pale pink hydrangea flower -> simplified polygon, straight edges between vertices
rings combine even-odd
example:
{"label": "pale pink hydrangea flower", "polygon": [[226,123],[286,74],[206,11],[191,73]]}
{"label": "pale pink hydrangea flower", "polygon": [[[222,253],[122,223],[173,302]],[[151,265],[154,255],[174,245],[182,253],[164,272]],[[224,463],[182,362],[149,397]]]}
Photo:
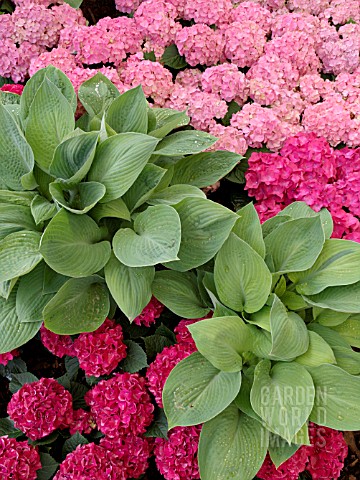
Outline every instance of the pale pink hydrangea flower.
{"label": "pale pink hydrangea flower", "polygon": [[171,3],[167,3],[163,0],[144,0],[136,11],[134,17],[139,30],[145,39],[154,41],[157,45],[166,46],[171,44],[174,40],[176,33],[181,29],[181,25],[176,22],[177,12],[176,8]]}
{"label": "pale pink hydrangea flower", "polygon": [[157,467],[166,480],[194,480],[200,478],[198,466],[197,455],[200,431],[202,426],[192,426],[190,427],[177,427],[171,430],[168,436],[168,439],[156,438],[154,452]]}
{"label": "pale pink hydrangea flower", "polygon": [[37,447],[29,445],[27,441],[18,441],[14,438],[10,438],[7,436],[0,436],[0,478],[4,479],[25,480],[37,480],[37,471],[41,469],[42,467]]}
{"label": "pale pink hydrangea flower", "polygon": [[300,119],[303,112],[307,105],[307,102],[305,102],[298,91],[291,90],[287,90],[283,89],[280,93],[279,98],[273,103],[272,110],[278,118],[282,120],[283,122],[287,122],[300,128]]}
{"label": "pale pink hydrangea flower", "polygon": [[116,374],[108,380],[101,381],[92,389],[87,392],[85,396],[85,400],[90,407],[92,415],[94,416],[98,429],[110,438],[116,438],[122,435],[126,435],[130,434],[137,435],[144,433],[153,420],[153,413],[154,407],[145,386],[145,379],[137,374],[123,373],[125,374]]}
{"label": "pale pink hydrangea flower", "polygon": [[186,0],[184,8],[183,19],[188,20],[193,20],[197,23],[203,23],[203,24],[220,26],[228,22],[231,12],[233,8],[231,0]]}
{"label": "pale pink hydrangea flower", "polygon": [[289,10],[299,12],[297,11],[304,12],[314,15],[318,15],[322,13],[325,9],[329,7],[331,0],[288,0],[287,5]]}
{"label": "pale pink hydrangea flower", "polygon": [[194,91],[200,89],[202,85],[202,72],[196,68],[186,69],[179,72],[176,77],[175,82],[183,87],[188,88],[193,88]]}
{"label": "pale pink hydrangea flower", "polygon": [[152,297],[150,301],[147,306],[143,309],[142,313],[134,319],[133,323],[137,325],[142,325],[148,327],[155,323],[157,318],[159,318],[164,309],[164,305],[158,301],[155,297]]}
{"label": "pale pink hydrangea flower", "polygon": [[184,27],[176,34],[175,43],[181,55],[185,56],[186,62],[193,67],[199,64],[209,66],[216,64],[223,59],[224,39],[221,31],[214,31],[207,25],[198,23],[190,27]]}
{"label": "pale pink hydrangea flower", "polygon": [[42,325],[40,329],[40,334],[41,340],[43,344],[52,354],[61,358],[66,355],[71,356],[75,356],[75,352],[72,338],[68,335],[59,335],[52,332]]}
{"label": "pale pink hydrangea flower", "polygon": [[324,80],[320,75],[315,73],[302,76],[299,81],[300,93],[301,96],[306,102],[314,104],[320,102],[320,100],[324,98],[332,92],[334,87],[332,82],[328,80]]}
{"label": "pale pink hydrangea flower", "polygon": [[240,22],[234,22],[224,29],[225,41],[225,47],[224,51],[226,58],[236,65],[241,68],[250,67],[260,58],[263,53],[266,42],[266,32],[258,25],[252,21],[244,21]]}
{"label": "pale pink hydrangea flower", "polygon": [[273,20],[271,28],[272,32],[272,37],[278,37],[283,35],[287,32],[296,31],[303,32],[317,39],[318,31],[320,27],[320,22],[318,18],[312,15],[302,12],[304,13],[288,13],[281,15],[276,16]]}
{"label": "pale pink hydrangea flower", "polygon": [[319,57],[323,64],[323,71],[326,73],[332,73],[336,75],[346,72],[352,73],[360,64],[360,25],[346,25],[339,28],[339,36],[337,40],[331,40],[322,42],[321,46],[317,50]]}
{"label": "pale pink hydrangea flower", "polygon": [[234,100],[240,105],[244,104],[248,97],[249,92],[245,75],[239,71],[236,65],[225,63],[220,65],[208,68],[205,71],[202,75],[201,82],[203,91],[209,93],[215,93],[219,94],[221,98],[227,102]]}
{"label": "pale pink hydrangea flower", "polygon": [[37,71],[49,65],[52,65],[66,73],[71,71],[77,67],[74,54],[73,56],[70,51],[62,47],[58,47],[48,52],[46,51],[42,53],[36,58],[34,58],[31,62],[29,70],[30,76],[34,75]]}
{"label": "pale pink hydrangea flower", "polygon": [[231,22],[240,22],[253,21],[267,33],[270,33],[272,21],[272,15],[269,9],[265,8],[257,3],[250,1],[246,1],[239,4],[236,8],[232,10],[231,15]]}
{"label": "pale pink hydrangea flower", "polygon": [[331,0],[329,6],[322,12],[322,16],[327,19],[331,19],[331,22],[335,25],[342,25],[346,23],[351,20],[355,22],[360,22],[360,3],[356,0]]}
{"label": "pale pink hydrangea flower", "polygon": [[72,408],[72,396],[66,389],[55,380],[51,378],[42,378],[35,382],[24,385],[13,395],[8,405],[7,410],[10,417],[14,422],[15,427],[20,429],[32,440],[36,440],[45,437],[60,427],[71,424]]}
{"label": "pale pink hydrangea flower", "polygon": [[117,10],[123,13],[131,13],[135,11],[139,6],[141,2],[141,0],[115,0],[115,5]]}
{"label": "pale pink hydrangea flower", "polygon": [[209,129],[209,133],[213,135],[218,138],[217,142],[211,147],[210,147],[209,151],[224,150],[230,151],[241,155],[245,154],[248,148],[247,143],[242,133],[236,128],[229,126],[226,127],[214,121]]}

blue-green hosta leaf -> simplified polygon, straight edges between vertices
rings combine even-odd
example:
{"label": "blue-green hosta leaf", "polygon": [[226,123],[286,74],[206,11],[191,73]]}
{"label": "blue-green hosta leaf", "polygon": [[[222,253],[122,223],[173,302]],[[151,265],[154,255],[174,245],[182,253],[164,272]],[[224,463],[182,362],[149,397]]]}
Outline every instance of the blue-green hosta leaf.
{"label": "blue-green hosta leaf", "polygon": [[198,287],[196,278],[194,274],[189,272],[179,272],[168,270],[156,271],[152,287],[152,291],[155,297],[175,314],[184,318],[201,318],[205,316],[209,313],[209,309],[202,299]]}
{"label": "blue-green hosta leaf", "polygon": [[296,451],[300,448],[300,445],[293,444],[293,443],[289,445],[286,441],[277,435],[273,434],[270,434],[269,445],[269,453],[270,457],[276,468],[277,468],[294,455]]}
{"label": "blue-green hosta leaf", "polygon": [[247,243],[263,258],[265,258],[265,245],[264,241],[260,222],[259,217],[254,207],[253,203],[249,203],[239,210],[237,212],[239,218],[235,224],[233,230],[236,235]]}
{"label": "blue-green hosta leaf", "polygon": [[144,134],[146,134],[148,130],[148,106],[142,87],[139,85],[138,87],[128,90],[113,101],[108,110],[106,116],[106,121],[110,127],[118,133],[133,132]]}
{"label": "blue-green hosta leaf", "polygon": [[39,322],[43,321],[42,311],[45,306],[53,296],[52,294],[43,295],[43,287],[44,273],[46,265],[44,262],[41,262],[28,274],[20,278],[16,299],[16,312],[20,322],[23,323]]}
{"label": "blue-green hosta leaf", "polygon": [[109,241],[101,241],[102,234],[100,229],[94,221],[86,215],[76,215],[68,212],[62,208],[50,222],[42,236],[40,250],[47,264],[58,273],[72,277],[86,277],[98,271],[105,266],[110,257],[111,247]]}
{"label": "blue-green hosta leaf", "polygon": [[153,164],[147,164],[139,175],[135,182],[125,194],[122,198],[127,206],[131,212],[135,210],[144,203],[145,203],[155,190],[158,186],[161,180],[165,174],[166,170]]}
{"label": "blue-green hosta leaf", "polygon": [[200,321],[188,326],[188,328],[196,344],[198,351],[217,368],[222,371],[232,372],[241,371],[243,363],[242,354],[251,350],[252,340],[252,333],[241,318],[234,316],[225,316]]}
{"label": "blue-green hosta leaf", "polygon": [[21,323],[16,312],[16,304],[17,286],[16,284],[10,295],[8,301],[0,297],[0,330],[2,333],[0,337],[0,354],[8,352],[23,345],[36,335],[41,326],[42,322]]}
{"label": "blue-green hosta leaf", "polygon": [[360,429],[360,406],[359,402],[360,388],[360,377],[351,375],[340,368],[333,365],[326,364],[316,367],[307,367],[313,379],[316,391],[314,407],[310,416],[310,420],[319,425],[323,425],[338,430],[348,430],[352,431]]}
{"label": "blue-green hosta leaf", "polygon": [[178,426],[183,426],[196,425],[212,419],[224,410],[232,402],[239,392],[241,383],[241,372],[222,372],[216,368],[197,351],[177,364],[170,374],[166,382],[163,392],[163,400],[164,408],[169,424],[169,429]]}
{"label": "blue-green hosta leaf", "polygon": [[193,186],[187,185],[173,185],[160,191],[155,191],[150,197],[147,201],[150,205],[156,205],[161,204],[174,205],[180,202],[185,198],[189,197],[206,198],[206,196],[204,192],[198,188]]}
{"label": "blue-green hosta leaf", "polygon": [[78,94],[80,100],[90,116],[102,116],[104,112],[106,112],[111,104],[120,94],[118,90],[107,77],[100,73],[98,73],[90,79],[86,81],[80,86]]}
{"label": "blue-green hosta leaf", "polygon": [[180,244],[180,235],[181,229],[179,217],[175,209],[170,206],[164,205],[149,207],[137,216],[134,223],[134,230],[129,228],[121,229],[116,233],[113,239],[113,247],[116,257],[124,264],[131,267],[140,267],[154,265],[165,262],[176,260]]}
{"label": "blue-green hosta leaf", "polygon": [[208,148],[216,142],[217,138],[205,132],[188,130],[186,131],[177,132],[166,137],[159,143],[155,152],[153,153],[164,156],[171,156],[186,155],[198,153]]}
{"label": "blue-green hosta leaf", "polygon": [[289,275],[289,279],[296,284],[296,289],[300,294],[309,295],[316,294],[331,286],[348,285],[360,281],[360,271],[358,267],[360,259],[360,245],[356,242],[338,239],[330,239],[325,241],[324,246],[319,256],[314,264],[310,269],[300,272],[294,272]]}
{"label": "blue-green hosta leaf", "polygon": [[221,248],[216,257],[214,271],[216,288],[220,299],[226,306],[236,311],[244,311],[251,313],[258,311],[264,306],[271,291],[272,277],[270,272],[264,261],[257,252],[232,232],[229,237]]}
{"label": "blue-green hosta leaf", "polygon": [[271,362],[268,360],[263,360],[256,366],[254,376],[254,382],[251,391],[251,404],[254,410],[262,419],[264,423],[270,431],[282,437],[290,443],[295,434],[299,431],[308,418],[313,408],[315,395],[315,389],[311,375],[307,371],[304,366],[294,363],[276,363],[271,369]]}
{"label": "blue-green hosta leaf", "polygon": [[326,326],[331,327],[339,325],[345,322],[349,318],[351,314],[343,312],[339,312],[329,309],[318,307],[313,307],[313,315],[315,320],[322,325]]}
{"label": "blue-green hosta leaf", "polygon": [[260,468],[266,456],[269,440],[269,435],[267,430],[256,420],[243,413],[232,403],[230,406],[216,417],[205,424],[202,428],[200,436],[198,457],[199,461],[200,474],[202,480],[227,480],[231,479],[252,480]]}
{"label": "blue-green hosta leaf", "polygon": [[106,193],[102,200],[102,204],[121,197],[131,187],[148,161],[155,148],[158,140],[150,136],[137,133],[122,133],[110,137],[98,146],[94,160],[88,176],[88,181],[96,181],[106,186]]}
{"label": "blue-green hosta leaf", "polygon": [[328,343],[318,334],[312,331],[308,331],[309,339],[309,347],[307,351],[303,354],[297,357],[295,360],[298,363],[305,366],[314,367],[321,365],[325,363],[332,364],[337,363],[332,349]]}
{"label": "blue-green hosta leaf", "polygon": [[346,321],[339,325],[332,327],[333,330],[339,334],[343,338],[351,345],[355,347],[360,348],[360,314],[355,315],[351,315]]}
{"label": "blue-green hosta leaf", "polygon": [[324,290],[317,294],[304,296],[305,300],[312,305],[324,308],[328,308],[343,313],[358,313],[360,310],[360,281],[350,285],[328,287]]}
{"label": "blue-green hosta leaf", "polygon": [[23,230],[31,231],[32,230],[36,231],[37,229],[32,216],[30,208],[20,205],[14,205],[10,204],[0,203],[0,240],[2,240],[8,235],[12,233],[19,232]]}
{"label": "blue-green hosta leaf", "polygon": [[196,198],[185,198],[178,204],[174,206],[180,217],[181,223],[181,244],[178,256],[180,260],[176,262],[169,262],[166,266],[169,268],[180,271],[186,271],[204,264],[214,257],[221,247],[229,235],[237,218],[237,215],[221,205],[206,199]]}
{"label": "blue-green hosta leaf", "polygon": [[49,301],[44,309],[43,314],[46,328],[55,333],[62,335],[71,335],[80,333],[93,331],[100,327],[109,313],[110,307],[109,293],[103,279],[95,274],[84,278],[73,278],[68,280],[59,290],[53,298]]}
{"label": "blue-green hosta leaf", "polygon": [[301,218],[286,222],[280,225],[268,235],[265,238],[266,254],[266,261],[270,269],[274,273],[284,273],[307,270],[314,264],[322,249],[325,239],[320,217],[316,216],[317,217]]}
{"label": "blue-green hosta leaf", "polygon": [[155,274],[155,270],[153,266],[143,267],[129,267],[121,263],[113,254],[105,267],[105,276],[106,282],[112,296],[118,305],[120,309],[128,318],[132,322],[141,313],[143,309],[149,302],[152,295],[151,286]]}
{"label": "blue-green hosta leaf", "polygon": [[150,127],[148,134],[157,138],[163,138],[174,129],[183,126],[188,125],[190,119],[187,114],[183,111],[177,111],[172,109],[160,108],[152,108],[148,111],[153,114],[155,119],[155,123],[154,127],[150,131]]}
{"label": "blue-green hosta leaf", "polygon": [[130,221],[131,217],[130,213],[123,199],[119,198],[103,204],[97,204],[90,212],[91,217],[98,222],[103,218],[107,217],[118,218]]}
{"label": "blue-green hosta leaf", "polygon": [[69,278],[63,275],[59,274],[53,270],[47,265],[45,264],[42,293],[44,295],[51,293],[56,293],[61,287]]}
{"label": "blue-green hosta leaf", "polygon": [[0,283],[0,297],[4,298],[6,300],[8,299],[14,287],[17,282],[19,277],[15,277],[15,278]]}
{"label": "blue-green hosta leaf", "polygon": [[350,344],[337,332],[330,328],[313,322],[307,325],[308,331],[313,331],[322,337],[331,347],[335,346],[339,346],[347,348],[351,348]]}
{"label": "blue-green hosta leaf", "polygon": [[24,231],[26,230],[10,234],[0,242],[0,282],[3,282],[19,276],[24,275],[32,270],[42,259],[42,255],[39,250],[39,246],[41,235],[39,232],[29,231]]}
{"label": "blue-green hosta leaf", "polygon": [[49,190],[56,203],[70,212],[77,214],[83,214],[89,211],[104,197],[106,190],[105,186],[103,184],[96,182],[82,182],[71,188],[61,182],[57,181],[49,184]]}
{"label": "blue-green hosta leaf", "polygon": [[36,163],[43,171],[48,172],[56,148],[70,132],[74,130],[75,125],[74,114],[70,104],[57,87],[45,77],[43,82],[37,91],[32,101],[26,123],[25,136],[33,151]]}
{"label": "blue-green hosta leaf", "polygon": [[38,225],[43,222],[50,219],[57,213],[57,209],[55,204],[50,202],[44,197],[40,195],[36,195],[31,203],[31,213],[35,221],[36,225]]}
{"label": "blue-green hosta leaf", "polygon": [[98,132],[91,132],[87,133],[83,133],[67,139],[58,145],[54,153],[53,159],[49,169],[51,176],[65,180],[69,184],[79,183],[87,174],[90,168],[94,158],[99,136]]}
{"label": "blue-green hosta leaf", "polygon": [[273,217],[272,217],[267,220],[261,225],[262,229],[263,237],[264,239],[272,232],[278,228],[282,224],[292,220],[290,216],[281,216],[277,215]]}
{"label": "blue-green hosta leaf", "polygon": [[216,151],[214,152],[203,152],[198,154],[185,157],[176,163],[174,169],[174,173],[171,184],[187,184],[202,188],[214,184],[227,174],[238,164],[242,157],[236,153],[225,151]]}
{"label": "blue-green hosta leaf", "polygon": [[336,361],[337,366],[341,368],[347,372],[353,375],[360,375],[360,352],[355,351],[349,348],[343,347],[338,347],[334,346],[332,349],[334,353]]}
{"label": "blue-green hosta leaf", "polygon": [[293,219],[313,217],[320,216],[321,221],[326,240],[330,238],[333,231],[333,222],[332,217],[328,210],[324,208],[319,211],[321,212],[316,212],[304,202],[300,201],[296,201],[291,204],[277,214],[277,217],[281,216],[290,217]]}
{"label": "blue-green hosta leaf", "polygon": [[9,191],[11,190],[0,190],[0,203],[11,204],[25,206],[30,206],[36,194],[35,192]]}
{"label": "blue-green hosta leaf", "polygon": [[1,103],[0,105],[0,127],[1,131],[0,142],[0,181],[5,183],[9,189],[16,190],[24,190],[21,179],[24,175],[28,175],[33,170],[34,164],[34,154],[29,144],[26,140],[20,128],[12,116]]}

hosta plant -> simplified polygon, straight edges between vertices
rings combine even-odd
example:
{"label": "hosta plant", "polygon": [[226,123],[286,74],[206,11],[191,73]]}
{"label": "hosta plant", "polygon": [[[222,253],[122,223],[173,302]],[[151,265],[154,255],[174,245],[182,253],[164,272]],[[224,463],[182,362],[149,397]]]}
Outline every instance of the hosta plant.
{"label": "hosta plant", "polygon": [[0,99],[0,267],[0,353],[7,352],[25,343],[37,333],[43,321],[48,329],[59,334],[76,334],[97,329],[116,306],[132,321],[150,300],[156,264],[177,272],[185,272],[208,262],[223,245],[236,221],[236,214],[207,199],[201,188],[213,184],[230,171],[239,162],[240,156],[229,152],[203,152],[215,143],[216,137],[185,127],[189,120],[186,113],[164,109],[150,108],[140,86],[121,94],[109,80],[99,73],[80,87],[78,98],[87,112],[75,121],[78,100],[70,81],[59,69],[49,67],[36,73],[25,86],[22,96],[3,93]]}
{"label": "hosta plant", "polygon": [[295,202],[262,225],[252,204],[247,205],[237,212],[238,218],[230,234],[216,255],[214,262],[198,268],[196,272],[160,271],[155,274],[153,289],[155,296],[176,314],[189,318],[199,318],[213,310],[213,318],[201,320],[188,326],[198,350],[175,367],[168,378],[163,393],[163,403],[170,427],[203,424],[199,447],[199,466],[202,480],[234,479],[250,480],[257,474],[268,450],[275,465],[280,465],[303,444],[309,444],[308,421],[339,430],[360,430],[360,354],[351,348],[360,346],[360,244],[347,240],[331,239],[332,221],[326,209],[316,213],[303,202]]}

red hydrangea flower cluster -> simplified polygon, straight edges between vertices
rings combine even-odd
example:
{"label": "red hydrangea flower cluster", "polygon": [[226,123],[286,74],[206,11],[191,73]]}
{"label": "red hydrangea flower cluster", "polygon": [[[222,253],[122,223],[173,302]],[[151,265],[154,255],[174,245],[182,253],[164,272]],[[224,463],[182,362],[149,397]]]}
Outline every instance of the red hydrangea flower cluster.
{"label": "red hydrangea flower cluster", "polygon": [[4,84],[0,89],[2,91],[16,94],[21,95],[23,91],[24,87],[23,85],[19,84]]}
{"label": "red hydrangea flower cluster", "polygon": [[9,361],[13,360],[13,358],[19,356],[19,353],[17,349],[15,349],[10,352],[0,354],[0,365],[4,365],[5,366],[7,365]]}
{"label": "red hydrangea flower cluster", "polygon": [[29,445],[27,441],[23,441],[19,442],[14,439],[7,436],[0,436],[0,479],[25,480],[35,480],[37,477],[37,471],[42,468],[39,454],[36,447]]}
{"label": "red hydrangea flower cluster", "polygon": [[83,409],[78,409],[73,411],[72,416],[71,424],[69,425],[69,429],[71,436],[77,432],[81,434],[83,433],[88,434],[96,427],[95,421],[91,413],[86,411]]}
{"label": "red hydrangea flower cluster", "polygon": [[94,376],[98,377],[102,375],[108,375],[116,368],[121,360],[126,357],[126,346],[123,341],[123,334],[121,326],[116,324],[113,320],[107,319],[96,331],[89,333],[82,333],[74,342],[74,350],[75,354],[79,360],[79,364],[88,376]]}
{"label": "red hydrangea flower cluster", "polygon": [[277,468],[276,468],[269,455],[267,455],[263,464],[260,470],[257,475],[257,477],[263,480],[298,480],[300,474],[305,470],[308,459],[306,448],[300,447],[294,455]]}
{"label": "red hydrangea flower cluster", "polygon": [[43,438],[59,428],[68,426],[71,421],[72,413],[72,396],[66,389],[55,380],[51,378],[43,378],[38,381],[24,385],[12,396],[7,409],[9,415],[14,422],[15,427],[22,431],[32,440]]}
{"label": "red hydrangea flower cluster", "polygon": [[155,297],[152,297],[150,301],[146,307],[145,307],[140,315],[134,319],[134,323],[139,326],[142,325],[148,327],[155,323],[157,318],[159,318],[164,309],[164,305],[158,301]]}
{"label": "red hydrangea flower cluster", "polygon": [[117,438],[121,436],[130,434],[137,435],[143,434],[152,421],[154,408],[145,386],[145,379],[136,374],[125,373],[123,374],[115,374],[111,379],[101,381],[92,389],[87,392],[85,399],[90,408],[99,430],[111,438]]}
{"label": "red hydrangea flower cluster", "polygon": [[168,439],[156,438],[154,452],[157,467],[166,480],[194,480],[200,478],[199,474],[197,458],[198,445],[201,426],[192,426],[190,427],[177,427],[171,430],[169,434]]}
{"label": "red hydrangea flower cluster", "polygon": [[41,340],[43,344],[52,354],[61,358],[66,355],[71,356],[75,356],[75,352],[73,342],[71,336],[67,335],[59,335],[52,332],[42,325],[40,329],[40,334]]}

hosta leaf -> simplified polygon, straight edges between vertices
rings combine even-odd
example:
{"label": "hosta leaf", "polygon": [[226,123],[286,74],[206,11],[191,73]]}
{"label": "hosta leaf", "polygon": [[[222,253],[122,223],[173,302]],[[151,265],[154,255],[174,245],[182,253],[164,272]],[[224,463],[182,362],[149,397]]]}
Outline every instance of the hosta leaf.
{"label": "hosta leaf", "polygon": [[169,429],[178,426],[183,426],[196,425],[207,421],[213,418],[224,410],[234,399],[239,391],[241,383],[241,372],[222,372],[216,368],[197,351],[177,364],[170,374],[166,382],[163,392],[163,400],[164,408],[169,424]]}
{"label": "hosta leaf", "polygon": [[11,191],[7,190],[0,190],[0,203],[12,204],[17,205],[26,206],[30,206],[33,199],[36,195],[36,193],[32,192]]}
{"label": "hosta leaf", "polygon": [[330,309],[325,309],[318,307],[313,307],[313,315],[315,320],[322,325],[330,327],[339,325],[347,320],[351,314],[349,313],[340,312],[334,311]]}
{"label": "hosta leaf", "polygon": [[358,313],[360,310],[360,281],[350,285],[329,287],[317,294],[304,296],[304,299],[312,305],[324,308],[328,308],[343,313]]}
{"label": "hosta leaf", "polygon": [[310,416],[310,420],[319,425],[323,425],[338,430],[348,430],[352,431],[360,429],[360,405],[358,401],[360,393],[360,377],[351,375],[340,368],[333,365],[325,364],[317,367],[308,368],[313,380],[316,389],[316,393],[314,407]]}
{"label": "hosta leaf", "polygon": [[200,436],[198,457],[201,479],[206,480],[218,480],[222,479],[226,480],[231,479],[252,480],[260,468],[266,456],[269,439],[268,431],[256,420],[243,413],[232,403],[230,406],[216,417],[205,424],[202,429]]}
{"label": "hosta leaf", "polygon": [[215,183],[229,173],[241,159],[242,157],[238,154],[226,151],[218,151],[214,152],[205,152],[185,157],[176,163],[174,169],[174,173],[171,184],[189,184],[201,188],[206,187]]}
{"label": "hosta leaf", "polygon": [[156,122],[154,127],[150,132],[150,128],[148,134],[157,138],[163,138],[174,129],[183,126],[188,125],[190,119],[187,114],[183,110],[182,112],[171,109],[161,108],[152,108],[148,111],[153,114]]}
{"label": "hosta leaf", "polygon": [[360,316],[359,314],[353,315],[348,318],[345,322],[332,328],[335,331],[351,345],[355,347],[360,348]]}
{"label": "hosta leaf", "polygon": [[151,287],[155,272],[154,267],[129,267],[120,262],[113,254],[105,267],[105,276],[106,282],[111,294],[121,310],[128,318],[132,322],[141,313],[143,309],[149,302],[152,296]]}
{"label": "hosta leaf", "polygon": [[101,241],[101,230],[91,218],[85,215],[80,216],[68,212],[63,209],[50,221],[42,237],[40,250],[47,264],[58,273],[73,277],[85,277],[98,271],[105,266],[110,257],[111,247],[109,241]]}
{"label": "hosta leaf", "polygon": [[87,111],[92,116],[96,116],[94,115],[102,116],[107,110],[111,104],[120,94],[118,90],[107,77],[100,73],[98,73],[90,79],[86,81],[80,86],[78,95],[81,102]]}
{"label": "hosta leaf", "polygon": [[44,309],[43,314],[46,328],[55,333],[62,335],[71,335],[86,332],[90,332],[96,330],[103,323],[109,312],[110,306],[109,294],[103,279],[96,275],[83,278],[73,278],[68,280],[48,303]]}
{"label": "hosta leaf", "polygon": [[148,198],[152,195],[158,185],[165,174],[166,170],[153,164],[147,164],[139,175],[135,182],[125,194],[123,197],[123,199],[129,210],[132,211],[136,209],[141,205],[146,202]]}
{"label": "hosta leaf", "polygon": [[140,84],[138,87],[128,90],[113,101],[108,110],[106,116],[106,121],[110,127],[114,129],[117,133],[134,132],[146,134],[148,130],[148,117],[147,113],[148,107],[144,93]]}
{"label": "hosta leaf", "polygon": [[27,342],[36,335],[41,326],[42,322],[20,323],[20,320],[17,315],[16,310],[16,304],[17,286],[16,284],[7,301],[0,297],[0,329],[2,333],[0,337],[0,354],[9,352],[14,349],[19,347]]}
{"label": "hosta leaf", "polygon": [[124,201],[120,198],[103,204],[98,204],[92,209],[90,213],[91,217],[95,219],[98,223],[103,217],[109,217],[118,218],[130,221],[131,218],[130,213]]}
{"label": "hosta leaf", "polygon": [[217,138],[205,132],[188,130],[175,133],[168,136],[159,143],[155,152],[156,154],[164,156],[172,156],[193,154],[198,153],[208,148],[216,142]]}
{"label": "hosta leaf", "polygon": [[12,116],[1,103],[0,106],[0,127],[1,131],[0,142],[0,180],[6,184],[9,189],[16,190],[24,190],[21,180],[22,177],[32,171],[34,164],[34,155],[30,146],[27,142],[20,128]]}
{"label": "hosta leaf", "polygon": [[274,273],[283,273],[306,270],[314,264],[322,249],[325,239],[320,218],[318,215],[317,217],[301,218],[284,223],[278,227],[265,237],[266,254],[266,261],[270,269]]}
{"label": "hosta leaf", "polygon": [[206,198],[206,196],[204,192],[198,188],[193,186],[187,185],[173,185],[160,191],[156,191],[147,199],[147,203],[151,205],[166,204],[170,205],[174,205],[180,202],[185,198],[189,197]]}
{"label": "hosta leaf", "polygon": [[310,331],[308,332],[309,338],[309,347],[307,351],[303,354],[295,359],[296,362],[302,365],[307,366],[318,366],[322,364],[327,363],[331,364],[336,363],[336,361],[333,350],[327,342],[319,335],[316,332]]}
{"label": "hosta leaf", "polygon": [[149,159],[158,141],[158,140],[152,137],[138,133],[122,133],[109,138],[99,145],[96,152],[95,158],[88,176],[88,181],[96,181],[106,186],[106,193],[102,200],[102,204],[120,197],[130,188],[137,178]]}
{"label": "hosta leaf", "polygon": [[349,348],[343,347],[337,347],[332,347],[335,357],[337,366],[341,368],[347,372],[353,375],[360,375],[360,352],[355,351]]}
{"label": "hosta leaf", "polygon": [[66,135],[73,131],[75,126],[74,114],[70,104],[55,85],[49,80],[46,77],[37,91],[31,104],[27,120],[25,134],[26,138],[33,150],[36,162],[39,167],[46,172],[48,172],[55,150],[59,143],[62,142]]}
{"label": "hosta leaf", "polygon": [[29,207],[18,205],[5,204],[0,203],[0,240],[3,240],[7,235],[24,230],[30,231],[31,230],[37,230],[36,226]]}
{"label": "hosta leaf", "polygon": [[229,237],[219,251],[216,258],[214,271],[216,288],[222,303],[236,311],[245,311],[249,313],[255,312],[261,309],[264,305],[271,291],[272,276],[263,259],[248,244],[233,233],[231,233]]}
{"label": "hosta leaf", "polygon": [[155,297],[175,314],[185,318],[201,318],[209,313],[209,309],[203,301],[199,291],[195,275],[189,272],[179,272],[166,270],[156,272],[152,287],[152,291]]}
{"label": "hosta leaf", "polygon": [[263,236],[264,240],[271,232],[275,230],[281,225],[291,220],[291,216],[281,216],[277,215],[273,217],[272,217],[264,222],[261,226],[262,228]]}
{"label": "hosta leaf", "polygon": [[289,444],[283,439],[277,435],[273,434],[270,434],[269,449],[269,453],[270,457],[276,468],[277,468],[281,465],[287,460],[294,455],[296,451],[301,447],[295,444]]}
{"label": "hosta leaf", "polygon": [[56,214],[57,210],[55,203],[51,203],[45,198],[40,195],[36,195],[31,203],[31,213],[36,224],[37,225],[51,218]]}
{"label": "hosta leaf", "polygon": [[254,410],[262,419],[269,430],[274,433],[279,435],[290,443],[295,434],[299,431],[308,418],[313,407],[315,395],[315,388],[311,376],[303,366],[295,363],[276,363],[271,369],[271,362],[268,360],[264,360],[256,365],[254,376],[254,382],[251,391],[251,404]]}
{"label": "hosta leaf", "polygon": [[350,344],[338,333],[332,329],[316,323],[310,323],[307,327],[309,331],[313,331],[322,337],[331,347],[335,346],[339,346],[347,348],[351,348]]}
{"label": "hosta leaf", "polygon": [[239,238],[243,240],[247,243],[263,258],[265,258],[265,245],[264,241],[260,222],[259,217],[252,203],[249,203],[239,210],[237,212],[239,218],[234,226],[233,231]]}
{"label": "hosta leaf", "polygon": [[103,184],[96,182],[82,182],[70,189],[66,184],[57,181],[49,184],[49,190],[53,198],[57,203],[59,205],[63,207],[70,212],[77,214],[83,214],[89,211],[104,197],[106,190],[105,186]]}
{"label": "hosta leaf", "polygon": [[289,275],[289,279],[296,284],[296,289],[300,294],[309,295],[316,294],[331,286],[346,285],[352,284],[360,281],[360,272],[358,266],[360,259],[360,245],[356,242],[338,239],[331,239],[325,241],[323,249],[313,266],[309,269],[302,272],[294,272]]}
{"label": "hosta leaf", "polygon": [[320,215],[321,221],[326,240],[330,238],[333,231],[333,222],[332,217],[328,210],[324,208],[319,211],[321,212],[316,212],[304,202],[300,201],[296,201],[286,207],[276,215],[279,216],[288,216],[293,219],[313,217]]}
{"label": "hosta leaf", "polygon": [[196,344],[198,351],[217,368],[222,371],[232,372],[241,371],[243,363],[241,353],[251,350],[252,338],[252,334],[240,317],[224,316],[200,321],[188,326],[188,328]]}
{"label": "hosta leaf", "polygon": [[134,230],[128,228],[119,230],[115,235],[113,239],[113,247],[116,257],[123,263],[131,267],[137,267],[148,266],[177,259],[177,254],[179,250],[181,226],[179,217],[175,209],[170,206],[164,205],[159,205],[148,208],[137,216],[134,223]]}
{"label": "hosta leaf", "polygon": [[0,283],[0,297],[4,298],[6,300],[8,299],[14,287],[17,282],[19,277],[15,277],[15,278]]}
{"label": "hosta leaf", "polygon": [[169,262],[166,266],[169,268],[180,271],[186,271],[199,266],[207,262],[214,257],[227,238],[237,218],[236,214],[219,204],[210,201],[206,199],[196,198],[185,198],[178,204],[174,206],[180,217],[181,223],[181,244],[178,256],[180,260],[176,262]]}
{"label": "hosta leaf", "polygon": [[87,174],[94,158],[99,136],[98,132],[87,132],[67,139],[58,145],[54,153],[53,159],[49,169],[51,175],[57,178],[63,179],[72,184],[80,182]]}
{"label": "hosta leaf", "polygon": [[45,264],[43,283],[43,287],[42,294],[44,295],[50,293],[56,293],[60,288],[69,278],[69,277],[59,274],[53,270]]}
{"label": "hosta leaf", "polygon": [[19,276],[24,275],[29,272],[41,261],[42,257],[41,253],[39,251],[39,245],[41,236],[40,233],[32,231],[22,231],[10,234],[0,242],[0,282],[3,282]]}

